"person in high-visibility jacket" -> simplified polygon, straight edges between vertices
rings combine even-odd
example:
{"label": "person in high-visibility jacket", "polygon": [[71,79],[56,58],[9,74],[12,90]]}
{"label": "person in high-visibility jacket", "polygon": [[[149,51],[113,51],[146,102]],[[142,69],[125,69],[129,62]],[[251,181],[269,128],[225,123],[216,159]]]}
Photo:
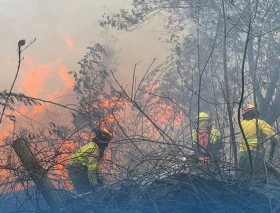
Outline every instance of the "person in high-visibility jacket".
{"label": "person in high-visibility jacket", "polygon": [[103,185],[102,179],[99,173],[99,163],[102,159],[106,148],[111,140],[112,140],[113,134],[110,128],[106,126],[101,126],[96,130],[94,131],[95,135],[94,139],[90,142],[82,147],[75,153],[70,156],[70,159],[66,167],[68,172],[68,175],[72,183],[74,188],[78,194],[81,194],[93,191],[98,187]]}
{"label": "person in high-visibility jacket", "polygon": [[220,151],[222,150],[223,146],[220,136],[219,132],[216,128],[212,128],[211,119],[208,114],[204,112],[200,112],[198,116],[199,122],[199,126],[198,131],[197,133],[197,129],[193,129],[192,132],[192,147],[195,151],[194,155],[196,159],[197,160],[202,163],[215,163],[215,167],[216,169],[218,165],[220,160]]}
{"label": "person in high-visibility jacket", "polygon": [[[271,143],[274,144],[279,141],[279,137],[275,133],[275,132],[271,126],[263,120],[258,119],[258,123],[256,122],[258,117],[259,117],[259,113],[254,104],[248,104],[244,109],[242,113],[243,120],[241,124],[243,130],[248,144],[251,156],[252,164],[253,168],[251,168],[251,165],[247,147],[245,140],[242,138],[239,145],[239,162],[238,162],[240,170],[240,177],[245,179],[250,178],[250,174],[254,174],[254,179],[260,178],[261,179],[265,178],[265,173],[264,150],[262,142],[266,139],[270,138]],[[256,129],[258,125],[258,130]]]}

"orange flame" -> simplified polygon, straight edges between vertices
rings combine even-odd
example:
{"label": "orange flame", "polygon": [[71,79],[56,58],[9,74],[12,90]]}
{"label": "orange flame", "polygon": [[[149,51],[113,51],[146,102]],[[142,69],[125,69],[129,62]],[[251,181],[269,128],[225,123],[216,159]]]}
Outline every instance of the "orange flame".
{"label": "orange flame", "polygon": [[182,124],[183,114],[183,113],[181,110],[177,112],[176,113],[174,107],[163,103],[162,104],[158,104],[154,107],[150,109],[150,112],[154,119],[156,121],[160,124],[163,124],[170,125],[172,122],[173,126],[178,126]]}
{"label": "orange flame", "polygon": [[[42,64],[38,63],[31,57],[25,56],[24,62],[17,83],[17,91],[31,97],[38,97],[42,99],[48,100],[52,100],[58,96],[65,95],[70,89],[72,92],[72,88],[75,82],[68,75],[68,70],[66,66],[59,60],[53,63],[47,64]],[[29,121],[27,122],[26,117],[39,121],[44,118],[44,124],[47,117],[44,116],[42,112],[45,111],[45,108],[41,106],[34,106],[32,107],[19,105],[17,111],[12,112],[16,117],[17,122],[16,124],[16,128],[24,127],[31,130],[36,124]],[[11,133],[14,129],[14,123],[7,118],[5,116],[3,122],[0,128],[0,140],[4,140],[5,138],[11,136]],[[1,181],[2,181],[2,176],[5,178],[10,180],[11,177],[8,170],[0,170]],[[61,174],[65,175],[64,167],[59,162],[56,167],[57,171],[56,170],[57,174]],[[21,184],[15,185],[15,189],[17,190],[21,189]],[[66,153],[61,156],[60,161],[65,160],[66,156],[65,157]],[[4,114],[10,114],[8,108]],[[5,158],[3,155],[2,163],[5,162]],[[1,145],[4,141],[0,141]],[[72,147],[67,145],[69,149]],[[28,123],[31,125],[27,126]],[[38,117],[40,114],[40,118]]]}
{"label": "orange flame", "polygon": [[64,37],[63,35],[63,39],[66,43],[69,49],[73,49],[73,41],[70,37],[65,35]]}
{"label": "orange flame", "polygon": [[[51,64],[40,64],[36,63],[34,59],[30,57],[26,56],[25,59],[25,64],[23,73],[19,80],[19,88],[21,92],[29,96],[34,97],[39,97],[46,100],[52,100],[56,97],[65,95],[69,91],[73,88],[74,82],[68,74],[68,69],[61,61],[57,61]],[[27,113],[24,113],[25,115],[30,117],[38,115],[46,109],[40,106],[36,106],[29,109]],[[59,87],[63,83],[63,89],[53,89]]]}
{"label": "orange flame", "polygon": [[43,65],[37,64],[31,57],[25,56],[25,61],[27,66],[27,70],[24,70],[24,73],[20,80],[22,88],[26,94],[27,95],[34,97],[38,97],[38,93],[45,91],[44,87],[45,83],[49,77],[52,70],[50,65],[47,64]]}
{"label": "orange flame", "polygon": [[59,146],[58,144],[59,149],[58,149],[61,154],[57,157],[56,161],[57,163],[54,167],[54,174],[59,176],[63,181],[64,182],[64,186],[68,189],[72,189],[72,185],[70,181],[67,179],[69,179],[67,171],[65,167],[65,166],[68,162],[69,159],[71,155],[71,153],[74,153],[75,149],[75,145],[78,144],[73,141],[69,140],[59,140],[58,142]]}
{"label": "orange flame", "polygon": [[[30,96],[44,98],[49,100],[53,99],[55,95],[62,95],[73,88],[74,82],[67,73],[68,73],[67,67],[59,61],[52,64],[38,64],[30,57],[25,57],[27,64],[27,68],[22,77],[21,82],[22,82],[21,86],[24,93]],[[171,120],[174,126],[180,125],[182,122],[183,114],[180,110],[177,114],[172,106],[163,103],[152,105],[148,111],[152,118],[159,123],[168,125]],[[67,172],[64,165],[66,164],[70,156],[70,153],[75,150],[75,142],[71,141],[58,141],[58,149],[61,154],[56,159],[56,164],[54,168],[54,174],[59,176],[66,181],[68,177]],[[127,103],[114,97],[110,99],[106,99],[103,97],[99,97],[102,103],[102,107],[109,108],[119,107],[123,109],[127,107]],[[44,108],[40,106],[34,106],[31,111],[23,108],[18,111],[23,114],[31,117],[41,114]],[[63,38],[70,50],[73,48],[73,42],[71,38],[65,35]],[[59,90],[54,90],[53,84],[58,82],[57,81],[63,82],[63,89]],[[105,118],[105,122],[113,123],[115,121],[114,116],[108,113]],[[111,152],[108,150],[105,154],[104,158],[110,161],[111,157]],[[71,188],[71,184],[69,182],[65,182],[66,188]],[[2,133],[5,137],[9,135],[9,131]],[[13,124],[10,125],[8,129],[13,129]],[[97,108],[97,105],[92,106]]]}
{"label": "orange flame", "polygon": [[0,142],[1,141],[0,143],[2,144],[2,140],[3,140],[10,135],[13,130],[14,126],[14,125],[11,121],[7,119],[8,120],[3,120],[5,121],[1,124],[0,128],[1,129],[2,129],[1,127],[4,127],[5,129],[1,131],[0,129]]}
{"label": "orange flame", "polygon": [[23,73],[20,79],[19,79],[21,84],[20,88],[25,94],[30,96],[35,97],[45,98],[47,94],[54,94],[58,92],[58,90],[54,90],[54,88],[57,88],[60,82],[64,83],[64,92],[72,88],[74,84],[74,82],[68,74],[68,71],[65,65],[61,61],[57,61],[51,64],[39,64],[34,61],[31,57],[25,56],[25,64]]}
{"label": "orange flame", "polygon": [[66,66],[62,65],[61,66],[58,71],[59,71],[59,75],[61,79],[64,82],[65,86],[64,90],[72,89],[72,88],[74,84],[74,83],[73,79],[71,79],[68,73],[68,68],[67,70]]}

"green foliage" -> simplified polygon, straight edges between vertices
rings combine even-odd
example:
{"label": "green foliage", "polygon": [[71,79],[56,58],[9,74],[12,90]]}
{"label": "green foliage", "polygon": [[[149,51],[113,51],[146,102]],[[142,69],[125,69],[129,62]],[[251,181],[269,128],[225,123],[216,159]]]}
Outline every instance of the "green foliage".
{"label": "green foliage", "polygon": [[74,122],[77,128],[81,128],[87,126],[87,124],[96,125],[100,122],[107,120],[109,116],[120,109],[119,105],[114,104],[117,98],[115,92],[110,87],[108,83],[110,80],[111,72],[109,71],[114,64],[114,59],[115,55],[114,50],[110,43],[105,44],[105,46],[98,43],[91,47],[87,47],[88,51],[82,60],[79,61],[80,68],[79,72],[72,71],[68,73],[74,75],[75,83],[74,90],[78,96],[79,106],[81,110],[80,112],[73,113],[74,118]]}

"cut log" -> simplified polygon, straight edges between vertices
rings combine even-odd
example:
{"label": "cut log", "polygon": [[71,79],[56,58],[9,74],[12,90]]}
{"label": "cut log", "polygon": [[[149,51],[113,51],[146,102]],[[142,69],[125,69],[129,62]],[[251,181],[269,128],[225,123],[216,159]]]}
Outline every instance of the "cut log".
{"label": "cut log", "polygon": [[41,193],[52,212],[58,213],[62,212],[65,208],[65,206],[57,190],[53,184],[50,180],[47,175],[47,173],[42,167],[37,160],[31,150],[29,144],[26,140],[20,138],[20,139],[15,140],[12,145],[13,148],[20,159],[24,167],[28,172],[30,176],[34,182],[39,192]]}

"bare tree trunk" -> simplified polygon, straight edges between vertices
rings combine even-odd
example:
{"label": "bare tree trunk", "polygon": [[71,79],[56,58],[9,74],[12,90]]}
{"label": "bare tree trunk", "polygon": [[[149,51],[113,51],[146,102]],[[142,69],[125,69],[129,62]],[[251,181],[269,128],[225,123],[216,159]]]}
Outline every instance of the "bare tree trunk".
{"label": "bare tree trunk", "polygon": [[59,213],[64,209],[64,204],[61,198],[56,189],[52,183],[47,176],[46,172],[39,164],[39,163],[32,152],[29,145],[27,141],[23,139],[18,139],[13,142],[12,146],[18,156],[22,162],[24,167],[28,172],[35,184],[49,206],[52,212]]}
{"label": "bare tree trunk", "polygon": [[229,85],[228,80],[227,61],[227,49],[226,45],[227,41],[227,34],[226,15],[225,2],[226,1],[222,0],[223,8],[223,12],[224,28],[223,47],[223,60],[224,74],[224,78],[225,98],[227,107],[227,111],[230,129],[230,141],[231,147],[233,151],[234,162],[235,168],[238,168],[237,153],[237,147],[235,137],[233,121],[233,115],[231,105],[231,101]]}
{"label": "bare tree trunk", "polygon": [[200,46],[199,33],[200,15],[200,9],[198,5],[197,20],[198,20],[197,27],[197,51],[198,55],[197,56],[198,64],[199,82],[198,92],[197,113],[197,122],[196,133],[197,131],[196,137],[197,149],[200,150],[199,139],[199,134],[198,134],[200,127],[199,128],[200,123],[199,122],[200,104],[201,87],[202,79],[202,75],[200,67]]}
{"label": "bare tree trunk", "polygon": [[[258,85],[257,79],[256,75],[258,62],[260,53],[261,37],[262,36],[258,37],[258,41],[257,45],[258,45],[257,53],[254,66],[253,77],[253,96],[254,104],[256,108],[257,109],[258,109],[257,100],[256,91],[259,90]],[[259,151],[260,147],[260,137],[258,121],[258,115],[257,117],[258,112],[257,110],[255,111],[256,117],[256,132],[258,145],[257,148],[257,152]]]}
{"label": "bare tree trunk", "polygon": [[239,101],[238,112],[238,122],[241,133],[246,146],[249,158],[250,165],[251,169],[253,169],[252,158],[251,153],[247,139],[241,123],[241,107],[243,103],[244,99],[245,80],[245,73],[244,75],[245,67],[246,57],[250,38],[251,30],[251,22],[249,22],[248,26],[247,37],[245,42],[245,46],[243,56],[241,70],[241,78],[242,82],[241,89],[241,96]]}

